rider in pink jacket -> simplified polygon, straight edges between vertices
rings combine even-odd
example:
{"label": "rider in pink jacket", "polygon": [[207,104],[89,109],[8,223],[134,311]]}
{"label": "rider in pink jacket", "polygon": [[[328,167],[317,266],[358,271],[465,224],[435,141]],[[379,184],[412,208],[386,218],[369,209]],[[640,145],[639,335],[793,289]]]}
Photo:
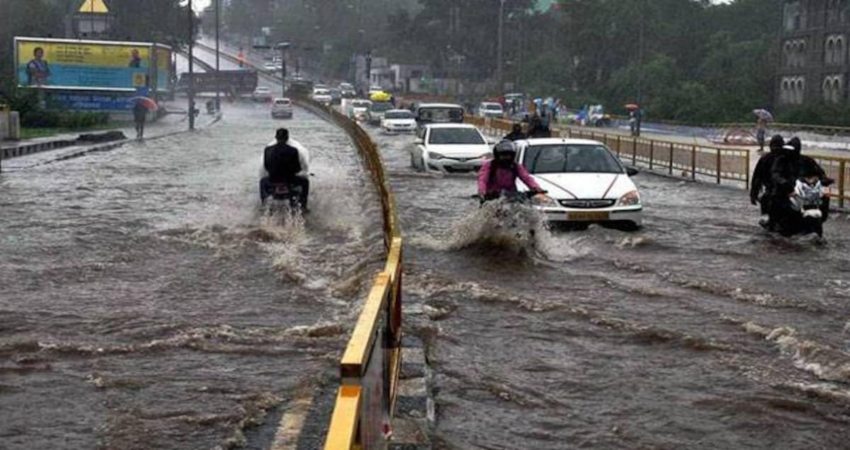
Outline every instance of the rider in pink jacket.
{"label": "rider in pink jacket", "polygon": [[539,193],[544,192],[531,176],[523,165],[515,161],[517,150],[513,142],[505,140],[493,147],[494,159],[484,163],[478,173],[478,194],[484,200],[490,200],[498,198],[504,193],[517,193],[516,180],[518,177],[531,191]]}

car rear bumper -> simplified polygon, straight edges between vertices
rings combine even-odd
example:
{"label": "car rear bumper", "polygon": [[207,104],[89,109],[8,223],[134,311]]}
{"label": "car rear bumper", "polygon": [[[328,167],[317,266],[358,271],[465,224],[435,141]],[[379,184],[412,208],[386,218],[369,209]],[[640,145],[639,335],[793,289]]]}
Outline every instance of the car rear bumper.
{"label": "car rear bumper", "polygon": [[577,223],[581,222],[590,223],[607,223],[626,222],[641,226],[643,213],[642,206],[581,209],[575,208],[551,207],[543,207],[539,206],[535,208],[544,213],[548,222]]}

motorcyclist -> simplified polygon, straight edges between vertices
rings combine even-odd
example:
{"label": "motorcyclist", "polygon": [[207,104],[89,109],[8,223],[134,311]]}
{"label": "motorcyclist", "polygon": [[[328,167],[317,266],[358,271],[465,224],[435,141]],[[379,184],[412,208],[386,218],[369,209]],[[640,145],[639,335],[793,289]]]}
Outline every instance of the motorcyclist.
{"label": "motorcyclist", "polygon": [[[771,169],[771,176],[774,193],[771,200],[772,220],[778,220],[788,223],[787,219],[794,213],[790,198],[794,191],[798,179],[815,177],[825,186],[831,185],[834,181],[828,177],[820,165],[812,158],[801,154],[802,146],[799,138],[795,137],[788,141],[789,145],[785,147],[785,152],[775,160]],[[827,217],[829,205],[828,198],[824,198],[820,209],[825,212],[823,218]]]}
{"label": "motorcyclist", "polygon": [[504,140],[514,141],[526,139],[526,135],[522,130],[522,125],[518,123],[513,124],[511,133],[507,134],[503,139]]}
{"label": "motorcyclist", "polygon": [[[771,208],[770,201],[772,197],[772,183],[771,172],[774,162],[782,155],[785,142],[781,135],[774,135],[771,139],[769,144],[770,152],[759,159],[753,172],[750,193],[750,200],[753,205],[761,204],[761,214],[766,215],[770,214]],[[762,221],[762,225],[768,227],[772,224],[769,219],[768,221]]]}
{"label": "motorcyclist", "polygon": [[289,131],[283,127],[276,131],[276,140],[264,149],[263,166],[260,183],[260,195],[262,202],[272,193],[273,185],[284,183],[301,188],[300,204],[303,210],[307,211],[309,192],[309,154],[305,148],[298,143],[289,139]]}
{"label": "motorcyclist", "polygon": [[542,138],[551,137],[551,131],[548,126],[536,112],[532,117],[529,125],[528,138]]}
{"label": "motorcyclist", "polygon": [[545,193],[522,164],[515,161],[517,152],[516,144],[509,140],[504,140],[495,145],[493,152],[494,158],[484,163],[478,173],[478,192],[482,201],[497,199],[504,193],[517,193],[516,180],[518,178],[533,192],[539,194]]}

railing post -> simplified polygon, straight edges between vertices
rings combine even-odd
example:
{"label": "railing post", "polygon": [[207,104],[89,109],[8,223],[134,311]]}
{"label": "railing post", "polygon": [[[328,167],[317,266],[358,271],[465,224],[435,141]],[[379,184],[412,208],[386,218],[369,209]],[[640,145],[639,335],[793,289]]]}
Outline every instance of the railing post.
{"label": "railing post", "polygon": [[750,175],[751,153],[748,149],[746,152],[745,180],[745,188],[749,190],[750,184]]}
{"label": "railing post", "polygon": [[633,141],[632,158],[633,166],[636,166],[636,162],[637,144],[637,139],[636,137],[632,137]]}
{"label": "railing post", "polygon": [[649,169],[653,171],[654,163],[654,140],[650,140],[650,150],[649,165]]}
{"label": "railing post", "polygon": [[617,139],[617,146],[616,144],[617,154],[619,158],[621,154],[621,138],[618,134]]}
{"label": "railing post", "polygon": [[844,205],[844,180],[845,176],[844,171],[848,168],[844,165],[847,162],[842,160],[838,165],[838,207],[843,209]]}
{"label": "railing post", "polygon": [[674,161],[673,163],[674,155],[674,145],[671,141],[669,148],[669,175],[673,175]]}
{"label": "railing post", "polygon": [[717,184],[721,184],[721,149],[717,147],[716,152],[716,165],[717,175],[716,179]]}
{"label": "railing post", "polygon": [[692,148],[691,158],[692,178],[694,180],[696,180],[696,169],[697,165],[696,160],[696,148],[695,144]]}

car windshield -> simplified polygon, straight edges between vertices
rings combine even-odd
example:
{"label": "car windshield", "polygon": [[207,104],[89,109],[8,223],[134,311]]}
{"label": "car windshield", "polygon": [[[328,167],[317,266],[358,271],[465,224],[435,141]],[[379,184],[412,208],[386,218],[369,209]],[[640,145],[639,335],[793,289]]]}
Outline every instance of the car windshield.
{"label": "car windshield", "polygon": [[430,131],[429,144],[444,145],[485,144],[485,141],[477,130],[473,128],[435,128]]}
{"label": "car windshield", "polygon": [[390,111],[385,114],[385,118],[390,119],[411,119],[414,117],[412,113],[407,111]]}
{"label": "car windshield", "polygon": [[525,152],[523,163],[530,173],[540,174],[547,173],[623,173],[622,167],[608,149],[600,145],[562,145],[532,145]]}
{"label": "car windshield", "polygon": [[290,101],[288,100],[276,100],[275,103],[277,105],[289,105],[290,103]]}
{"label": "car windshield", "polygon": [[374,112],[384,112],[389,110],[393,108],[393,106],[391,103],[383,102],[376,102],[378,103],[373,103],[371,109]]}
{"label": "car windshield", "polygon": [[314,91],[314,95],[330,95],[330,91],[328,90],[322,89],[318,89]]}
{"label": "car windshield", "polygon": [[366,101],[356,101],[352,103],[353,107],[360,107],[358,108],[368,107],[370,106],[370,102]]}
{"label": "car windshield", "polygon": [[495,104],[485,104],[484,107],[484,109],[488,110],[492,110],[501,111],[502,109],[501,105]]}

